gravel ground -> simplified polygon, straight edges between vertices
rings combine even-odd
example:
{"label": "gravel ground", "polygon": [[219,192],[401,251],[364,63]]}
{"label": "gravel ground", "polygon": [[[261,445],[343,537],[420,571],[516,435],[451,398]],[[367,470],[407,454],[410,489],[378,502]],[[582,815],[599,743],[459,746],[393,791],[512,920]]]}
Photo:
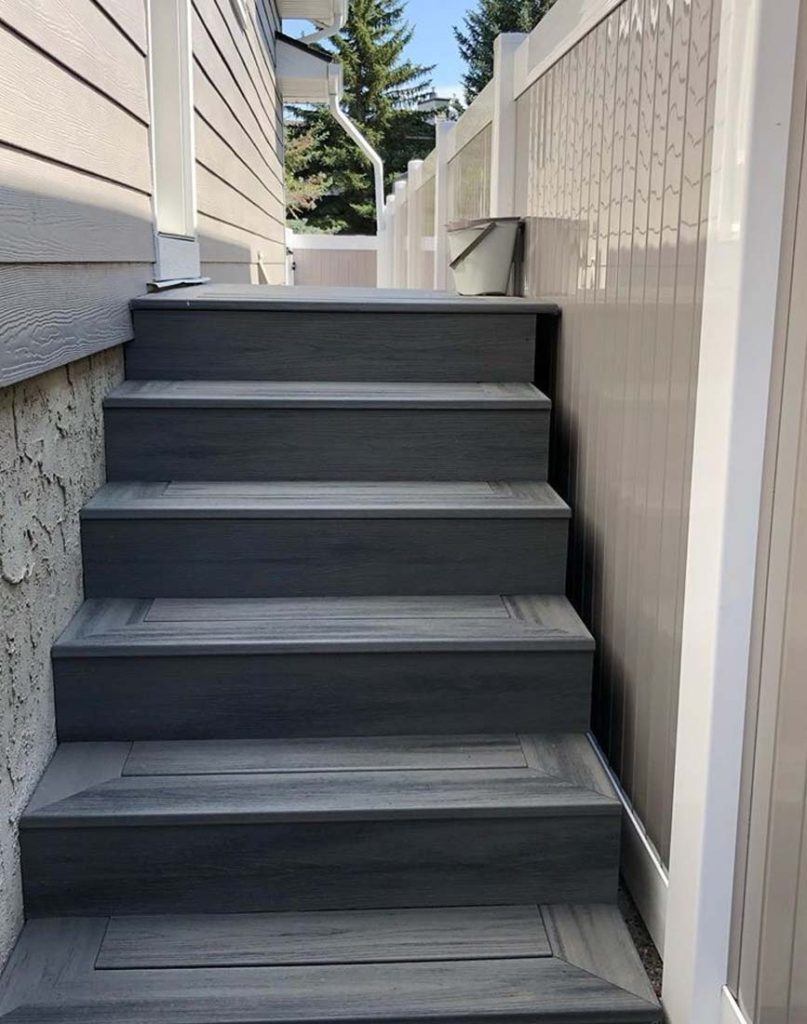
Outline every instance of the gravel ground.
{"label": "gravel ground", "polygon": [[662,984],[663,964],[643,921],[631,897],[623,885],[620,890],[619,901],[620,909],[629,929],[634,942],[656,994],[660,997]]}

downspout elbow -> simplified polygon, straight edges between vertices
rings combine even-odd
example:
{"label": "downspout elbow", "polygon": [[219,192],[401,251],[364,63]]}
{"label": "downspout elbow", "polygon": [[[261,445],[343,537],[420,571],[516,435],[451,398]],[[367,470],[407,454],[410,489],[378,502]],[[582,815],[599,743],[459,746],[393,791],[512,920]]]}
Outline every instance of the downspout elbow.
{"label": "downspout elbow", "polygon": [[385,206],[385,170],[382,158],[343,109],[342,102],[343,95],[341,77],[341,66],[333,65],[339,70],[332,76],[329,92],[329,107],[332,115],[373,166],[375,183],[375,198],[377,231],[380,236],[384,229],[383,217]]}
{"label": "downspout elbow", "polygon": [[314,32],[300,38],[300,42],[310,45],[331,38],[342,30],[347,23],[349,7],[349,0],[337,0],[334,13],[334,20],[328,24],[322,25]]}

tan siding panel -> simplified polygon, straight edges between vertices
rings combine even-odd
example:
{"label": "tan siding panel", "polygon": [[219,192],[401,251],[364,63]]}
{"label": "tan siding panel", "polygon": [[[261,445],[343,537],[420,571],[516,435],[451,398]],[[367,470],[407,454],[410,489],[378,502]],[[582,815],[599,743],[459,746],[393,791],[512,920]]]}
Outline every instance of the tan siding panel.
{"label": "tan siding panel", "polygon": [[599,640],[594,709],[595,730],[663,858],[668,855],[671,807],[692,424],[703,268],[701,223],[708,204],[707,143],[711,130],[709,98],[715,71],[712,17],[718,0],[626,0],[519,98],[518,197],[527,220],[526,294],[557,300],[564,310],[557,364],[554,480],[575,511],[570,558],[571,595]]}
{"label": "tan siding panel", "polygon": [[0,266],[0,385],[6,385],[128,340],[132,335],[128,304],[131,299],[145,292],[152,268],[150,264],[42,265],[18,265]]}
{"label": "tan siding panel", "polygon": [[[266,116],[261,109],[259,115],[255,108],[254,91],[247,86],[248,79],[243,67],[230,67],[213,41],[206,25],[194,7],[193,28],[193,39],[194,55],[204,73],[228,109],[228,122],[234,117],[260,154],[265,165],[278,182],[282,182],[282,171],[280,161],[280,141],[274,131],[274,126],[266,124]],[[215,125],[224,138],[228,138],[228,124]],[[212,118],[208,117],[209,122],[215,124]]]}
{"label": "tan siding panel", "polygon": [[239,192],[265,211],[269,215],[276,217],[282,208],[282,199],[275,180],[266,172],[261,175],[256,173],[255,168],[244,163],[240,158],[202,118],[197,115],[196,122],[196,146],[197,160],[210,171],[225,179],[231,187]]}
{"label": "tan siding panel", "polygon": [[147,127],[59,67],[8,31],[0,29],[0,141],[148,192],[151,186]]}
{"label": "tan siding panel", "polygon": [[267,239],[245,230],[200,214],[198,228],[202,261],[212,263],[257,263],[260,256],[264,262],[281,264],[285,262],[285,242],[278,239]]}
{"label": "tan siding panel", "polygon": [[113,261],[148,262],[154,259],[151,201],[148,196],[4,147],[0,148],[0,263],[89,262]]}
{"label": "tan siding panel", "polygon": [[284,234],[284,225],[273,217],[267,214],[201,165],[197,164],[197,191],[199,212],[213,218],[244,229],[268,240],[282,241]]}
{"label": "tan siding panel", "polygon": [[147,40],[145,0],[97,0],[98,4],[123,31],[141,50],[145,54],[147,50]]}
{"label": "tan siding panel", "polygon": [[145,122],[149,120],[146,59],[90,0],[60,0],[59,4],[50,0],[0,0],[0,18],[22,35]]}

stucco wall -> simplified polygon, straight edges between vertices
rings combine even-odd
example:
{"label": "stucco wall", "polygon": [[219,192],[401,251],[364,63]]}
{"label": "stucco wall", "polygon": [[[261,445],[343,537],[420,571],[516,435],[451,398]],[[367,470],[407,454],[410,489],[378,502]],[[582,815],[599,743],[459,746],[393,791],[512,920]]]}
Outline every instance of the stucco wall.
{"label": "stucco wall", "polygon": [[122,348],[117,347],[0,390],[0,615],[3,625],[3,647],[0,659],[0,966],[5,961],[23,917],[15,824],[55,746],[50,647],[81,601],[81,561],[78,510],[104,480],[102,398],[123,376]]}

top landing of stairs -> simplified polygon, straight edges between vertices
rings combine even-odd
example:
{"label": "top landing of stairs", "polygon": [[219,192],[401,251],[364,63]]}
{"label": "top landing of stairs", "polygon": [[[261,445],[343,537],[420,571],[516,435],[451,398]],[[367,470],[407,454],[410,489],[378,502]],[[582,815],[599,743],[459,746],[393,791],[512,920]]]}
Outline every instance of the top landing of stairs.
{"label": "top landing of stairs", "polygon": [[559,309],[555,304],[513,297],[463,297],[444,292],[396,289],[336,288],[234,284],[210,284],[169,290],[134,299],[130,306],[135,310],[175,310],[208,309],[223,310],[293,312],[458,313],[534,314],[559,315]]}

